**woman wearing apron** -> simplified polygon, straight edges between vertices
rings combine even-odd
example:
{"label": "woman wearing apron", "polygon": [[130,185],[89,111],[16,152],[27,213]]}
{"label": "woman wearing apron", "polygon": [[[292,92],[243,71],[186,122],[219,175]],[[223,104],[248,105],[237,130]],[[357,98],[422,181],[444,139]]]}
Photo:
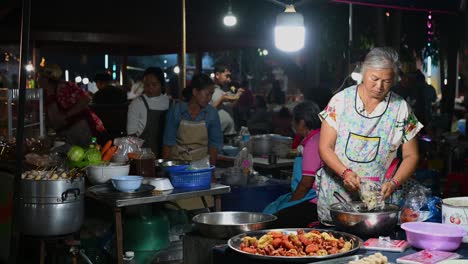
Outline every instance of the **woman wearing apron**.
{"label": "woman wearing apron", "polygon": [[[349,87],[338,93],[331,99],[328,105],[320,115],[322,122],[320,143],[319,147],[320,155],[326,166],[317,173],[319,219],[324,222],[331,221],[328,205],[338,202],[333,196],[333,192],[338,192],[348,200],[358,200],[361,181],[367,178],[379,181],[382,185],[381,193],[384,199],[391,197],[395,202],[398,198],[395,191],[415,172],[418,161],[418,149],[416,135],[423,126],[419,123],[406,102],[398,95],[390,91],[397,79],[398,65],[398,55],[392,48],[374,48],[367,55],[362,65],[362,71],[363,79],[361,84]],[[384,181],[384,175],[395,156],[400,145],[402,149],[402,162],[395,174],[389,181]]]}
{"label": "woman wearing apron", "polygon": [[169,97],[163,94],[165,81],[164,74],[160,68],[152,67],[146,69],[143,75],[144,94],[138,98],[134,99],[129,106],[127,121],[127,131],[128,135],[135,135],[144,140],[143,147],[151,148],[156,157],[160,157],[161,155],[162,142],[165,120],[165,116],[170,102]]}
{"label": "woman wearing apron", "polygon": [[318,147],[320,136],[320,121],[318,114],[320,111],[318,106],[312,102],[302,102],[293,109],[294,124],[297,133],[303,137],[302,144],[298,147],[299,156],[295,158],[293,172],[293,177],[291,181],[291,192],[281,196],[277,200],[270,204],[264,209],[263,213],[275,214],[278,218],[274,225],[282,228],[289,227],[305,227],[312,222],[317,221],[317,196],[314,182],[316,173],[323,164],[319,156]]}
{"label": "woman wearing apron", "polygon": [[218,150],[222,148],[223,140],[218,112],[209,104],[214,90],[214,84],[210,77],[203,74],[193,76],[190,87],[186,89],[188,102],[179,102],[172,105],[167,115],[164,133],[163,154],[163,158],[168,158],[178,160],[194,161],[202,159],[209,155],[210,164],[215,166]]}

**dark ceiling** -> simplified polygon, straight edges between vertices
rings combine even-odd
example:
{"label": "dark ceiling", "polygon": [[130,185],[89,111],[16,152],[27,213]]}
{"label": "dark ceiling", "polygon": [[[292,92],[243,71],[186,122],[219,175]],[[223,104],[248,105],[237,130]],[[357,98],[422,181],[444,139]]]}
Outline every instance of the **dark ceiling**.
{"label": "dark ceiling", "polygon": [[[91,52],[104,49],[112,53],[144,54],[176,52],[180,49],[181,37],[181,0],[126,1],[94,0],[66,1],[40,1],[32,1],[31,18],[31,37],[35,47],[61,49],[85,49]],[[231,0],[233,12],[238,16],[239,22],[235,28],[227,28],[222,25],[222,18],[228,8],[228,0],[186,0],[187,28],[187,51],[210,50],[243,47],[268,47],[272,41],[272,30],[276,15],[284,9],[266,0]],[[440,12],[458,13],[465,0],[358,0],[350,2],[369,5],[384,5],[388,8],[394,7],[406,9],[411,8],[412,11],[429,9]],[[0,43],[13,43],[19,41],[21,16],[21,0],[3,2],[0,6]],[[324,18],[331,13],[338,13],[342,16],[346,16],[347,5],[341,3],[349,0],[310,0],[296,9],[303,13],[306,21],[312,17],[323,15],[322,11],[326,12]],[[282,0],[289,3],[297,1]]]}

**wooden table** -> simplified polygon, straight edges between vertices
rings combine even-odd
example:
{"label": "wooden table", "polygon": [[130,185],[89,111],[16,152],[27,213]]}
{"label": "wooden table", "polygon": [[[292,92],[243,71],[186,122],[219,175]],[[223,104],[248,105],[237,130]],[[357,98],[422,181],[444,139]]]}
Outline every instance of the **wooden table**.
{"label": "wooden table", "polygon": [[220,195],[226,193],[230,193],[230,187],[222,184],[212,184],[210,189],[188,191],[175,189],[172,193],[163,195],[155,193],[155,192],[137,197],[127,198],[122,198],[111,196],[99,196],[92,192],[88,191],[87,190],[86,195],[91,198],[101,202],[113,208],[116,232],[117,260],[117,264],[123,264],[123,239],[122,216],[122,208],[128,206],[146,204],[177,200],[191,198],[200,197],[207,208],[207,205],[204,199],[204,196],[214,196],[215,202],[215,210],[218,211],[221,209],[221,202]]}

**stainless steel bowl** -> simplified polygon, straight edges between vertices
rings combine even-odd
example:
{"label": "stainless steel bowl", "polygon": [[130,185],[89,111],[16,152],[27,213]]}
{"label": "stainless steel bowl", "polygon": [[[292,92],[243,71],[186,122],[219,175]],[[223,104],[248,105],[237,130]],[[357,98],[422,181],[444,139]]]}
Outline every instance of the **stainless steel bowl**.
{"label": "stainless steel bowl", "polygon": [[268,225],[277,219],[277,217],[273,215],[253,212],[215,212],[211,213],[204,213],[196,215],[192,220],[197,226],[201,234],[208,237],[224,239],[222,238],[228,238],[243,233],[257,230],[266,229]]}
{"label": "stainless steel bowl", "polygon": [[396,205],[386,203],[383,210],[379,210],[367,211],[366,205],[362,202],[349,202],[350,205],[357,209],[357,212],[349,212],[343,203],[338,203],[332,204],[329,208],[332,220],[338,229],[363,237],[376,237],[390,234],[395,229],[398,218],[399,207]]}
{"label": "stainless steel bowl", "polygon": [[173,166],[182,165],[189,165],[190,163],[189,161],[175,160],[174,160],[159,159],[155,160],[155,169],[156,177],[169,177],[168,173],[165,170],[165,168]]}

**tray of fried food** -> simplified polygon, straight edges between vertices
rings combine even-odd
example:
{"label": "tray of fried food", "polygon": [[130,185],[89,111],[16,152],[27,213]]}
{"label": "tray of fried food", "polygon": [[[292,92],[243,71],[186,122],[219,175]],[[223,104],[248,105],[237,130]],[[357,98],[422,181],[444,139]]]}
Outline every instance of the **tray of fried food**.
{"label": "tray of fried food", "polygon": [[277,229],[253,231],[238,235],[231,238],[228,242],[229,247],[234,250],[249,257],[260,259],[275,260],[273,259],[297,262],[308,262],[316,260],[324,260],[353,254],[359,249],[362,244],[362,240],[356,236],[343,232],[329,230],[309,229]]}

